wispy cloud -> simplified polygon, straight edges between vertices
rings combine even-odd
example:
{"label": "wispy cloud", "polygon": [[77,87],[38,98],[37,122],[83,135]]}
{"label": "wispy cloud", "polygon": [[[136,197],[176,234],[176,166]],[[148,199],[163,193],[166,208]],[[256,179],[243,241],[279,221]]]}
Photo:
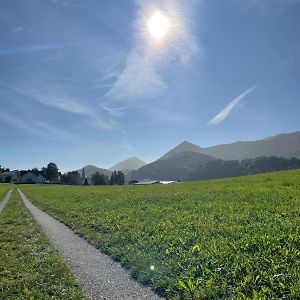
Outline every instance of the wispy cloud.
{"label": "wispy cloud", "polygon": [[[135,45],[128,54],[125,67],[118,75],[114,84],[105,96],[119,100],[124,99],[132,101],[138,100],[142,97],[152,98],[163,92],[167,87],[167,80],[165,80],[163,73],[164,68],[171,62],[179,62],[183,66],[188,65],[192,58],[200,53],[200,48],[196,37],[193,31],[193,17],[191,11],[186,8],[193,7],[203,1],[188,1],[189,5],[185,5],[185,1],[174,0],[150,1],[151,0],[140,1],[136,0],[138,15],[135,25]],[[158,41],[153,39],[149,34],[146,23],[152,15],[158,11],[167,16],[170,20],[170,29],[167,36],[162,40]]]}
{"label": "wispy cloud", "polygon": [[248,89],[230,102],[231,103],[228,103],[226,107],[221,111],[212,119],[208,122],[208,125],[217,125],[224,121],[230,114],[239,103],[249,94],[255,90],[258,86],[258,84],[255,85]]}
{"label": "wispy cloud", "polygon": [[[87,121],[94,127],[100,129],[114,129],[116,125],[113,119],[105,119],[103,115],[101,118],[95,106],[93,107],[85,105],[62,92],[60,88],[54,85],[49,85],[45,87],[34,88],[32,87],[13,87],[6,83],[0,80],[0,85],[24,97],[41,104],[47,107],[53,108],[64,112],[87,116]],[[27,86],[33,86],[32,84],[30,85]]]}
{"label": "wispy cloud", "polygon": [[157,71],[156,71],[154,66],[150,59],[141,54],[133,52],[128,57],[125,69],[119,75],[117,80],[110,90],[106,96],[110,96],[115,99],[120,100],[124,98],[130,98],[132,99],[141,97],[147,95],[152,97],[160,93],[166,86],[163,80]]}
{"label": "wispy cloud", "polygon": [[65,43],[54,43],[43,45],[35,45],[22,47],[4,48],[0,48],[0,55],[7,55],[33,53],[40,51],[54,50],[77,46],[86,44],[94,42],[98,40],[99,39],[91,39],[87,40],[77,41]]}
{"label": "wispy cloud", "polygon": [[240,0],[235,0],[236,4],[240,6],[241,4],[243,10],[254,9],[256,9],[261,16],[264,17],[270,14],[270,13],[275,14],[281,14],[287,10],[285,9],[287,9],[293,5],[298,5],[300,4],[300,0],[251,0],[243,2],[239,1]]}
{"label": "wispy cloud", "polygon": [[10,125],[11,126],[20,130],[25,131],[33,135],[36,135],[41,137],[45,137],[49,139],[62,139],[71,138],[75,136],[69,132],[65,130],[60,129],[53,126],[44,122],[38,121],[35,119],[31,121],[27,119],[23,116],[18,116],[2,109],[0,112],[0,121]]}

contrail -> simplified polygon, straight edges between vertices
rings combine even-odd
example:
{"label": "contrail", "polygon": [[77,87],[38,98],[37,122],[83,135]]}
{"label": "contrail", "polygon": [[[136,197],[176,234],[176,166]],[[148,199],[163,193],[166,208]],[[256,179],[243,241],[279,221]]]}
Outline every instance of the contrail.
{"label": "contrail", "polygon": [[243,99],[249,94],[255,90],[258,86],[258,84],[256,84],[231,101],[232,102],[228,103],[226,107],[221,111],[212,119],[208,122],[208,125],[217,125],[219,124],[227,118],[232,111],[239,103],[242,99]]}

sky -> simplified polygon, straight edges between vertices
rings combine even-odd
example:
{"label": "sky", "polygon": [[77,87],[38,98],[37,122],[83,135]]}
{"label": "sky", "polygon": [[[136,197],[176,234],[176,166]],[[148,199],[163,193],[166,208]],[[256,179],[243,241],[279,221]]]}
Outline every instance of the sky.
{"label": "sky", "polygon": [[[204,147],[242,140],[254,140],[282,133],[300,130],[300,0],[78,0],[0,0],[0,165],[15,169],[40,168],[53,160],[62,171],[74,170],[88,164],[106,168],[128,157],[137,156],[147,162],[154,161],[175,146],[185,140]],[[158,13],[167,23],[163,37],[157,38],[151,33],[149,20]]]}

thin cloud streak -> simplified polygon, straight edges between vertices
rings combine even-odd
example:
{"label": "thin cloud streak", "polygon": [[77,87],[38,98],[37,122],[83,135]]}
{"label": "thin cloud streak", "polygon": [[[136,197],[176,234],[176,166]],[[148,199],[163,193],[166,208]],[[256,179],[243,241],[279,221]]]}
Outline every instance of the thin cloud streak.
{"label": "thin cloud streak", "polygon": [[258,84],[256,84],[231,101],[224,109],[217,114],[214,118],[209,121],[207,125],[217,125],[224,121],[230,114],[237,105],[249,94],[255,90],[258,86]]}
{"label": "thin cloud streak", "polygon": [[36,121],[33,123],[23,118],[22,119],[5,111],[0,111],[0,121],[4,122],[15,128],[19,129],[24,131],[24,130],[33,135],[36,135],[41,137],[45,137],[52,140],[53,139],[61,139],[72,138],[75,136],[74,135],[64,130],[59,129],[52,126],[43,122],[38,122]]}
{"label": "thin cloud streak", "polygon": [[38,51],[54,50],[67,48],[70,47],[82,45],[94,42],[98,40],[99,39],[88,39],[90,40],[72,42],[66,43],[55,43],[44,45],[36,45],[24,47],[4,48],[0,48],[0,55],[4,55],[23,54],[27,54],[34,53]]}
{"label": "thin cloud streak", "polygon": [[69,98],[67,95],[65,95],[58,90],[57,92],[54,86],[51,86],[55,92],[54,94],[49,89],[37,89],[29,88],[25,89],[13,87],[2,81],[0,81],[0,85],[24,97],[34,101],[43,105],[49,107],[62,111],[75,114],[89,116],[88,120],[94,128],[110,130],[108,129],[115,129],[116,123],[112,120],[105,120],[99,117],[99,115],[95,109],[96,108],[89,107]]}

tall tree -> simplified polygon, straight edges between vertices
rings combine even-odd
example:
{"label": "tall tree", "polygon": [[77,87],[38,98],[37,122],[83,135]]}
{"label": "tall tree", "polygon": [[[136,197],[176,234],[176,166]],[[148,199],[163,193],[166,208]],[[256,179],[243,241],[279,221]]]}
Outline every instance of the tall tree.
{"label": "tall tree", "polygon": [[102,174],[98,171],[92,175],[91,178],[93,184],[96,185],[107,185],[109,182],[108,177],[103,174]]}
{"label": "tall tree", "polygon": [[112,185],[115,185],[116,184],[117,176],[117,172],[115,171],[113,171],[112,175],[111,173],[110,183],[108,184]]}
{"label": "tall tree", "polygon": [[123,172],[119,171],[118,170],[117,177],[117,184],[120,185],[124,185],[125,181],[125,176]]}
{"label": "tall tree", "polygon": [[73,171],[66,173],[62,175],[61,176],[61,182],[68,185],[81,185],[82,181],[80,175],[77,171]]}
{"label": "tall tree", "polygon": [[124,185],[125,180],[125,176],[123,172],[119,171],[114,171],[111,176],[110,181],[110,185]]}
{"label": "tall tree", "polygon": [[5,183],[11,183],[12,179],[12,177],[10,176],[6,176],[5,179]]}
{"label": "tall tree", "polygon": [[56,182],[58,181],[58,177],[59,173],[58,172],[58,168],[56,164],[52,162],[50,162],[47,166],[47,167],[42,169],[43,173],[43,176],[48,180],[52,182]]}

